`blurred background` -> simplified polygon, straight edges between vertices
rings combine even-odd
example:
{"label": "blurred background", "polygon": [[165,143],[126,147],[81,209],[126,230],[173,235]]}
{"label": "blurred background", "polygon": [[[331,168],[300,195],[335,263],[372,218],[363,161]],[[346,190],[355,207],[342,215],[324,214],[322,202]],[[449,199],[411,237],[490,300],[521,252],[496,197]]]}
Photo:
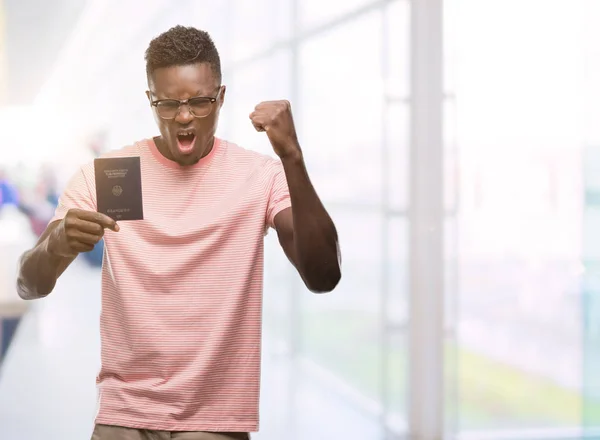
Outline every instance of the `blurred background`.
{"label": "blurred background", "polygon": [[104,152],[158,134],[146,98],[144,52],[151,39],[176,24],[192,25],[210,32],[220,50],[228,94],[217,135],[252,149],[273,155],[265,136],[255,132],[247,117],[258,102],[271,99],[290,99],[312,180],[338,226],[343,255],[343,281],[332,295],[311,296],[285,258],[273,233],[267,237],[266,252],[261,430],[256,439],[511,439],[600,439],[600,195],[600,3],[591,0],[151,0],[0,0],[0,397],[0,440],[78,440],[90,437],[96,405],[95,376],[99,367],[99,264],[103,247],[81,256],[63,276],[50,298],[25,305],[14,292],[16,257],[33,244],[50,219],[60,191],[77,167]]}

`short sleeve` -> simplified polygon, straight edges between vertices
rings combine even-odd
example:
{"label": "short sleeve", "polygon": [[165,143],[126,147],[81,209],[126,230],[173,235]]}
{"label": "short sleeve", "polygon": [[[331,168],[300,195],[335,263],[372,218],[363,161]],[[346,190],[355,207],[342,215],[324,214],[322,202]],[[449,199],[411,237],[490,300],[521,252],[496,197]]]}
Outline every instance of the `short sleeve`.
{"label": "short sleeve", "polygon": [[50,223],[58,220],[62,220],[70,209],[78,209],[92,211],[96,211],[96,203],[92,191],[86,172],[88,167],[81,167],[71,178],[60,197],[53,217]]}
{"label": "short sleeve", "polygon": [[270,183],[270,189],[268,193],[268,197],[266,219],[266,226],[275,229],[274,220],[276,215],[284,209],[291,207],[291,201],[287,182],[284,169],[280,161],[272,160],[268,165],[271,178],[269,179]]}

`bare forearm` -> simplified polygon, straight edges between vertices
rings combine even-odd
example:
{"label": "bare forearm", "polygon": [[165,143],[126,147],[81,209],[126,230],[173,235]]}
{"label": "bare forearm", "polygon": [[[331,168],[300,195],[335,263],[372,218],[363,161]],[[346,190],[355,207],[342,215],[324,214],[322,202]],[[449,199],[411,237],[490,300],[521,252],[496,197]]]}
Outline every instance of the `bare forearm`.
{"label": "bare forearm", "polygon": [[24,253],[20,260],[20,268],[17,283],[17,288],[19,296],[25,300],[32,300],[42,298],[51,293],[54,288],[58,278],[66,268],[73,261],[74,257],[64,257],[53,255],[48,249],[49,233],[46,236],[41,238],[37,245],[32,249]]}
{"label": "bare forearm", "polygon": [[298,268],[310,289],[314,291],[324,292],[333,290],[341,278],[340,259],[337,231],[333,222],[319,198],[310,180],[302,155],[298,154],[282,159],[291,198],[294,226],[294,244]]}

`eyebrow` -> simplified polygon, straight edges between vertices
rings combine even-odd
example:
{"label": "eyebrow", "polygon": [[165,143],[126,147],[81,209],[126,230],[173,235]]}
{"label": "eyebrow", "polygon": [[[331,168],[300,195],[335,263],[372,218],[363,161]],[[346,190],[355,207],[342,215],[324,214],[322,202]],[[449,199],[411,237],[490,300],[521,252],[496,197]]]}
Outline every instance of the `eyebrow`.
{"label": "eyebrow", "polygon": [[[156,93],[152,91],[149,92],[157,99],[154,100],[175,100],[179,101],[181,100],[177,98],[167,97],[161,97]],[[207,94],[208,93],[197,92],[197,93],[189,97],[188,99],[199,97],[215,97],[209,93]],[[220,87],[218,87],[216,93],[220,92]],[[167,95],[162,95],[165,96]]]}

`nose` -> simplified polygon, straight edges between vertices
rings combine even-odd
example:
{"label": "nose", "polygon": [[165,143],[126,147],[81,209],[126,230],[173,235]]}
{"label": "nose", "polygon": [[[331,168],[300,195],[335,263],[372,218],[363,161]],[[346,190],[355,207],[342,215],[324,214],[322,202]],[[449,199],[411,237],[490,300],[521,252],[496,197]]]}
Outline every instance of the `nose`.
{"label": "nose", "polygon": [[183,125],[189,124],[194,118],[194,117],[191,113],[188,104],[182,104],[179,109],[179,111],[176,117],[176,121]]}

